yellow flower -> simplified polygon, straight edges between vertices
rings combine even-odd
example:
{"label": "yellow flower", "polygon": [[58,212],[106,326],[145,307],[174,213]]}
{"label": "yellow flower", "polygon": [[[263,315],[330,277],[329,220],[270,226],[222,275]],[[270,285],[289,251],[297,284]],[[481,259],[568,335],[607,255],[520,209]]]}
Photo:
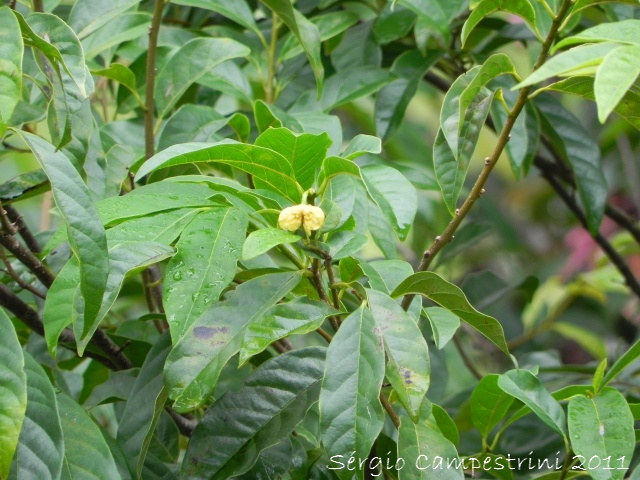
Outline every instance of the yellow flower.
{"label": "yellow flower", "polygon": [[296,205],[283,209],[280,213],[278,223],[279,227],[285,230],[292,231],[296,231],[302,226],[304,229],[308,236],[311,231],[315,231],[319,229],[323,226],[325,219],[325,215],[321,208],[310,205]]}

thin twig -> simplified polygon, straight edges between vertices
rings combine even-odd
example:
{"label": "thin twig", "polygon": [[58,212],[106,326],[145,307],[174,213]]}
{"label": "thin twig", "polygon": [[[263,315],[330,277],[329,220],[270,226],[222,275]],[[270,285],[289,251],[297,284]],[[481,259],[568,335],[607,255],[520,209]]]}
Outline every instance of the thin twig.
{"label": "thin twig", "polygon": [[333,337],[327,332],[323,329],[319,327],[316,331],[319,334],[329,343],[332,341]]}
{"label": "thin twig", "polygon": [[0,257],[5,265],[6,270],[2,270],[8,275],[22,288],[29,291],[40,298],[45,299],[45,294],[33,286],[25,282],[13,268],[2,246],[0,246]]}
{"label": "thin twig", "polygon": [[36,12],[44,12],[44,4],[43,0],[33,0],[33,11]]}
{"label": "thin twig", "polygon": [[[0,245],[4,246],[12,255],[34,273],[34,274],[46,288],[49,288],[53,282],[55,278],[53,274],[30,250],[25,247],[12,235],[4,230],[0,230]],[[0,217],[4,216],[0,213]]]}
{"label": "thin twig", "polygon": [[455,334],[453,338],[456,348],[462,360],[465,365],[475,378],[479,380],[483,378],[483,375],[478,371],[473,363],[464,350],[460,340],[458,334]]}
{"label": "thin twig", "polygon": [[[526,105],[531,86],[521,89],[514,105],[507,117],[503,128],[498,137],[496,145],[490,156],[485,159],[484,166],[468,196],[442,234],[438,236],[429,248],[424,252],[422,260],[416,271],[426,271],[439,251],[453,239],[454,234],[475,203],[484,193],[484,187],[495,165],[509,140],[510,133],[519,115]],[[543,44],[539,55],[532,70],[536,71],[545,62],[563,19],[572,4],[571,0],[563,0],[557,15],[554,19],[549,32]],[[402,307],[407,311],[415,295],[411,294],[403,296]]]}
{"label": "thin twig", "polygon": [[15,226],[19,234],[24,241],[26,245],[33,253],[41,253],[41,247],[35,237],[25,223],[23,218],[15,209],[12,205],[2,205],[5,211],[7,216]]}
{"label": "thin twig", "polygon": [[155,153],[154,132],[154,116],[155,104],[154,100],[155,90],[156,64],[156,60],[158,37],[165,1],[163,0],[155,0],[153,14],[149,34],[149,38],[146,63],[145,108],[144,117],[145,145],[145,155],[147,159],[152,157]]}
{"label": "thin twig", "polygon": [[380,392],[380,401],[383,407],[388,414],[397,430],[400,426],[400,419],[398,415],[386,397],[383,392]]}

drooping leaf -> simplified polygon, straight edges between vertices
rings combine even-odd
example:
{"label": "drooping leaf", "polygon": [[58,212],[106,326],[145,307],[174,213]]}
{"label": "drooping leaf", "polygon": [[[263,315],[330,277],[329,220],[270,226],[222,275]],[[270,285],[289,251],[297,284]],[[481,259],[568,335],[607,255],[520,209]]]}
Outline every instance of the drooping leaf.
{"label": "drooping leaf", "polygon": [[513,402],[514,398],[510,395],[504,392],[498,385],[499,375],[491,374],[483,377],[475,388],[471,396],[471,419],[474,425],[480,432],[485,439],[497,424],[504,418]]}
{"label": "drooping leaf", "polygon": [[461,36],[463,46],[469,35],[483,18],[497,11],[505,11],[521,17],[528,24],[531,29],[538,37],[540,36],[536,26],[536,13],[530,1],[528,0],[482,0],[471,13],[463,27]]}
{"label": "drooping leaf", "polygon": [[289,302],[276,305],[269,310],[261,317],[250,324],[245,334],[240,352],[239,363],[244,364],[250,357],[259,353],[265,349],[272,343],[279,339],[288,337],[292,335],[312,332],[321,326],[325,318],[337,312],[328,306],[325,302],[316,301],[302,297]]}
{"label": "drooping leaf", "polygon": [[585,209],[585,215],[589,229],[592,233],[597,231],[602,220],[608,193],[606,181],[601,164],[599,147],[595,141],[581,125],[578,119],[550,96],[541,95],[536,98],[536,105],[542,113],[543,129],[550,137],[554,146],[561,156],[568,161],[573,170],[579,195]]}
{"label": "drooping leaf", "polygon": [[342,153],[341,156],[347,159],[352,160],[366,153],[379,154],[382,150],[381,140],[379,138],[369,135],[359,134],[352,139]]}
{"label": "drooping leaf", "polygon": [[50,181],[54,199],[66,222],[70,245],[79,262],[80,274],[80,290],[84,303],[83,326],[82,334],[86,334],[98,316],[109,273],[109,260],[107,248],[106,234],[90,195],[89,191],[80,175],[65,155],[50,144],[39,137],[27,132],[20,131],[19,133],[37,158]]}
{"label": "drooping leaf", "polygon": [[0,337],[0,355],[3,359],[0,365],[0,477],[7,478],[13,457],[18,445],[20,432],[24,422],[27,403],[27,379],[24,367],[25,363],[22,348],[19,342],[13,325],[3,310],[0,308],[0,329],[3,333]]}
{"label": "drooping leaf", "polygon": [[322,376],[326,349],[318,347],[308,347],[283,354],[265,363],[245,379],[243,388],[236,392],[228,392],[209,408],[193,433],[182,466],[182,475],[187,478],[200,478],[223,479],[242,474],[251,468],[262,451],[275,444],[288,435],[303,418],[310,406],[317,401]]}
{"label": "drooping leaf", "polygon": [[258,256],[283,243],[293,243],[301,240],[301,237],[293,233],[277,228],[264,228],[252,232],[247,238],[243,246],[242,255],[242,260],[249,260]]}
{"label": "drooping leaf", "polygon": [[367,290],[367,297],[371,311],[384,341],[387,359],[386,375],[404,407],[414,421],[418,421],[419,410],[428,389],[430,381],[430,362],[427,344],[415,320],[394,300],[384,293],[374,290]]}
{"label": "drooping leaf", "polygon": [[284,23],[298,40],[308,59],[315,76],[318,98],[322,94],[323,86],[324,68],[322,64],[321,53],[321,38],[317,27],[299,12],[295,10],[289,0],[260,0],[264,4],[276,14]]}
{"label": "drooping leaf", "polygon": [[217,162],[234,167],[253,175],[255,186],[259,188],[264,188],[279,193],[296,204],[300,202],[302,189],[294,179],[293,167],[281,154],[266,148],[243,144],[223,144],[211,147],[205,144],[190,143],[171,147],[156,155],[143,164],[137,172],[136,180],[157,169],[189,163],[208,162]]}
{"label": "drooping leaf", "polygon": [[235,58],[247,56],[250,52],[249,48],[242,44],[227,38],[197,38],[190,41],[177,51],[166,63],[164,67],[160,70],[156,81],[155,100],[156,107],[159,117],[165,117],[191,84],[195,82],[215,66],[225,61]]}
{"label": "drooping leaf", "polygon": [[27,378],[27,407],[11,472],[8,478],[12,480],[19,480],[25,478],[35,478],[45,480],[53,480],[60,477],[64,454],[64,447],[62,431],[54,388],[43,369],[30,355],[25,355],[25,370]]}
{"label": "drooping leaf", "polygon": [[221,293],[229,284],[235,275],[237,262],[240,257],[248,223],[247,215],[243,211],[233,208],[216,208],[201,213],[191,221],[182,233],[176,245],[178,252],[170,261],[166,271],[163,292],[163,301],[174,344],[178,341],[193,322],[203,314],[219,297]]}
{"label": "drooping leaf", "polygon": [[637,79],[640,74],[640,64],[637,59],[640,58],[640,44],[636,45],[622,46],[612,51],[605,56],[597,71],[594,86],[594,91],[596,103],[598,107],[598,117],[601,123],[605,121]]}
{"label": "drooping leaf", "polygon": [[93,479],[100,480],[112,480],[120,477],[119,473],[112,454],[99,428],[79,404],[64,393],[58,393],[56,397],[64,441],[64,456],[62,474],[62,479],[73,479],[80,478],[89,480]]}
{"label": "drooping leaf", "polygon": [[566,438],[566,417],[564,411],[558,402],[550,394],[537,377],[527,370],[511,370],[499,376],[497,383],[499,387],[506,393],[521,401],[528,407],[547,425],[562,436]]}
{"label": "drooping leaf", "polygon": [[76,33],[79,39],[83,39],[108,22],[129,9],[138,4],[141,0],[117,0],[106,2],[99,0],[80,0],[73,5],[69,17],[69,24]]}
{"label": "drooping leaf", "polygon": [[3,135],[8,125],[13,112],[21,97],[22,91],[22,78],[23,42],[20,26],[15,16],[9,7],[4,6],[0,8],[0,57],[2,61],[0,65],[0,136]]}
{"label": "drooping leaf", "polygon": [[139,374],[136,379],[119,421],[117,438],[128,461],[132,471],[136,472],[139,479],[150,443],[161,412],[162,413],[167,396],[163,389],[163,369],[165,361],[171,348],[171,338],[169,333],[165,333],[156,341],[146,357]]}
{"label": "drooping leaf", "polygon": [[442,349],[453,337],[460,325],[460,318],[449,310],[441,307],[428,307],[422,310],[423,315],[427,318],[431,326],[433,332],[435,345],[438,349]]}
{"label": "drooping leaf", "polygon": [[327,134],[315,135],[306,133],[296,134],[285,128],[269,128],[256,139],[255,145],[273,150],[279,153],[289,160],[293,168],[295,179],[304,190],[312,188],[317,174],[332,142]]}
{"label": "drooping leaf", "polygon": [[113,80],[117,82],[130,91],[140,106],[143,106],[144,104],[137,91],[136,84],[136,79],[134,73],[127,66],[117,63],[112,63],[108,68],[93,70],[92,74],[104,77]]}
{"label": "drooping leaf", "polygon": [[[329,455],[343,455],[347,452],[354,452],[355,458],[367,458],[371,448],[382,427],[384,415],[379,396],[384,374],[384,349],[383,342],[370,309],[361,307],[345,319],[329,346],[320,396],[320,421],[323,443]],[[344,470],[334,470],[340,479],[351,478],[354,473]],[[358,465],[356,475],[361,479],[364,472]]]}
{"label": "drooping leaf", "polygon": [[420,421],[415,423],[406,417],[401,418],[397,445],[398,457],[404,459],[404,466],[399,471],[399,480],[426,480],[434,478],[445,480],[460,480],[464,478],[463,470],[455,446],[441,432],[431,412],[431,404],[426,399],[420,410]]}
{"label": "drooping leaf", "polygon": [[414,187],[402,174],[393,168],[382,165],[374,165],[361,168],[362,177],[368,192],[379,207],[386,219],[392,226],[399,239],[404,241],[413,223],[417,208],[417,195]]}
{"label": "drooping leaf", "polygon": [[262,317],[267,311],[300,282],[300,272],[284,272],[264,275],[248,281],[238,286],[234,294],[228,299],[211,304],[210,308],[196,320],[175,345],[167,360],[165,367],[165,382],[171,399],[175,400],[173,408],[181,412],[192,410],[206,401],[213,390],[219,375],[226,362],[241,348],[243,336],[248,325]]}
{"label": "drooping leaf", "polygon": [[[579,395],[570,399],[568,406],[568,421],[569,433],[572,447],[576,454],[585,459],[583,466],[594,480],[620,480],[626,476],[625,468],[629,467],[632,458],[635,443],[634,420],[626,400],[621,393],[612,388],[607,387],[594,397]],[[608,458],[617,459],[615,468],[611,468],[604,459]]]}
{"label": "drooping leaf", "polygon": [[450,311],[487,338],[506,354],[510,356],[501,324],[494,318],[479,312],[470,305],[463,292],[455,285],[446,281],[433,272],[418,272],[409,277],[398,286],[390,296],[397,297],[408,294],[420,294]]}

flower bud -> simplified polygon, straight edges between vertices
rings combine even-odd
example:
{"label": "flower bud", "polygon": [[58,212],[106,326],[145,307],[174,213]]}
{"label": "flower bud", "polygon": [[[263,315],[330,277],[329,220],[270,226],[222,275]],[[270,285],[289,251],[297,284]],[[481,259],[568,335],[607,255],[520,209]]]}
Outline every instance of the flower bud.
{"label": "flower bud", "polygon": [[315,231],[320,229],[324,225],[325,219],[325,215],[322,209],[316,206],[306,205],[301,205],[303,208],[303,226],[308,235],[310,231]]}
{"label": "flower bud", "polygon": [[303,210],[301,209],[302,205],[296,205],[283,209],[280,213],[278,223],[279,227],[285,230],[291,231],[295,231],[301,227],[303,220]]}

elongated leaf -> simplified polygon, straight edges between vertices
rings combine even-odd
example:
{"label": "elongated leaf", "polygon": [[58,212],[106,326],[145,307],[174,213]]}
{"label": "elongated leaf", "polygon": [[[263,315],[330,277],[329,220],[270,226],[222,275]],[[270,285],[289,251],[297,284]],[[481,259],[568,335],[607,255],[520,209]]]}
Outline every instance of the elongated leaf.
{"label": "elongated leaf", "polygon": [[0,185],[0,201],[7,203],[18,198],[27,198],[41,193],[48,188],[48,179],[44,171],[40,169],[30,172],[24,173],[13,178]]}
{"label": "elongated leaf", "polygon": [[203,105],[185,104],[180,107],[168,120],[161,131],[158,146],[159,151],[176,144],[191,142],[207,142],[220,140],[215,133],[228,124],[229,120],[217,112],[214,108]]}
{"label": "elongated leaf", "polygon": [[[538,91],[552,90],[572,94],[591,100],[595,100],[594,89],[594,81],[593,77],[581,76],[576,76],[552,84]],[[640,130],[640,116],[638,114],[640,103],[640,95],[632,90],[625,94],[623,98],[614,108],[614,112],[627,121],[637,129]]]}
{"label": "elongated leaf", "polygon": [[441,56],[441,52],[431,50],[424,58],[418,50],[410,50],[398,56],[391,67],[391,71],[397,78],[382,88],[376,96],[375,110],[376,132],[384,141],[388,140],[398,128],[404,116],[407,106],[413,97],[424,74]]}
{"label": "elongated leaf", "polygon": [[[343,455],[347,452],[354,452],[355,458],[367,458],[370,450],[383,425],[384,415],[379,399],[379,395],[384,375],[384,352],[383,341],[370,310],[362,307],[347,317],[329,345],[319,405],[322,441],[329,455]],[[353,473],[345,470],[334,470],[340,479],[352,478]],[[358,465],[356,474],[361,480],[364,472]]]}
{"label": "elongated leaf", "polygon": [[80,478],[89,480],[93,479],[100,480],[112,480],[120,477],[118,470],[111,452],[99,428],[82,408],[73,400],[64,393],[58,393],[57,401],[64,441],[64,450],[65,454],[63,464],[62,479],[73,479]]}
{"label": "elongated leaf", "polygon": [[536,26],[536,13],[530,1],[528,0],[482,0],[472,12],[466,21],[463,27],[461,36],[463,47],[472,30],[487,16],[497,11],[505,11],[521,17],[528,24],[531,29],[538,37],[540,36]]}
{"label": "elongated leaf", "polygon": [[274,151],[261,147],[243,144],[224,144],[211,147],[204,144],[191,143],[171,147],[156,155],[143,164],[136,175],[136,180],[157,169],[189,163],[208,162],[218,162],[237,168],[253,175],[256,188],[264,188],[279,193],[297,204],[301,200],[302,189],[293,179],[294,175],[293,168],[286,158]]}
{"label": "elongated leaf", "polygon": [[115,81],[127,88],[136,99],[139,105],[143,106],[144,104],[137,91],[135,74],[126,66],[118,63],[112,63],[108,68],[95,70],[91,72],[92,74],[104,77]]}
{"label": "elongated leaf", "polygon": [[317,88],[317,96],[320,97],[322,93],[324,72],[320,51],[321,41],[320,34],[317,27],[294,8],[289,0],[260,0],[279,17],[299,41],[308,59],[315,76]]}
{"label": "elongated leaf", "polygon": [[401,418],[397,445],[398,457],[404,459],[404,466],[399,471],[399,480],[429,480],[435,478],[446,480],[457,480],[465,478],[455,446],[441,433],[436,422],[431,413],[431,404],[425,400],[420,412],[420,421],[416,423],[405,417]]}
{"label": "elongated leaf", "polygon": [[304,334],[315,330],[321,326],[325,318],[337,312],[328,306],[325,302],[314,301],[307,298],[299,298],[290,302],[276,305],[269,310],[261,317],[249,325],[245,334],[240,352],[240,365],[244,364],[250,357],[266,349],[270,344],[279,339],[288,337],[295,334]]}
{"label": "elongated leaf", "polygon": [[507,413],[514,400],[512,396],[504,392],[498,385],[499,375],[491,374],[482,378],[474,390],[471,396],[471,418],[474,425],[481,433],[485,440],[489,434],[493,429],[504,417]]}
{"label": "elongated leaf", "polygon": [[546,95],[537,96],[536,103],[543,116],[543,127],[554,143],[554,145],[561,155],[571,164],[580,197],[584,207],[589,230],[593,233],[597,231],[602,220],[608,192],[606,180],[601,166],[599,147],[595,141],[581,125],[578,119],[551,97]]}
{"label": "elongated leaf", "polygon": [[637,58],[640,58],[640,44],[619,47],[607,54],[597,70],[594,87],[595,98],[598,109],[598,117],[601,123],[605,121],[634,83],[637,78],[640,74],[640,63]]}
{"label": "elongated leaf", "polygon": [[618,45],[610,43],[604,43],[602,44],[592,44],[576,47],[553,57],[546,62],[523,81],[516,85],[514,88],[521,88],[525,86],[532,85],[548,78],[555,76],[565,76],[581,74],[595,73],[598,67],[606,56],[616,49]]}
{"label": "elongated leaf", "polygon": [[[303,418],[309,408],[317,399],[323,372],[326,349],[318,347],[308,347],[281,355],[267,362],[246,378],[244,387],[240,391],[227,393],[208,409],[192,436],[183,462],[182,475],[186,478],[224,479],[244,473],[252,467],[261,451],[275,444],[288,435]],[[233,410],[233,417],[228,415]]]}
{"label": "elongated leaf", "polygon": [[25,355],[25,370],[27,378],[27,407],[24,421],[20,434],[19,441],[9,480],[18,480],[28,478],[43,480],[54,480],[60,477],[64,453],[64,443],[54,388],[43,369],[30,355]]}
{"label": "elongated leaf", "polygon": [[232,3],[224,0],[172,0],[172,3],[179,5],[189,6],[201,8],[213,11],[218,13],[247,28],[255,33],[259,36],[263,36],[257,26],[252,13],[245,0],[234,0]]}
{"label": "elongated leaf", "polygon": [[423,315],[427,318],[431,326],[433,332],[435,345],[438,349],[442,349],[453,337],[460,325],[460,318],[445,308],[437,307],[429,307],[422,310]]}
{"label": "elongated leaf", "polygon": [[243,246],[242,255],[242,260],[248,260],[254,258],[283,243],[293,243],[298,241],[302,238],[297,235],[278,228],[264,228],[252,232],[247,238]]}
{"label": "elongated leaf", "polygon": [[494,318],[479,312],[470,305],[463,292],[456,286],[448,282],[433,272],[419,272],[409,277],[398,286],[390,296],[397,297],[408,294],[420,294],[443,307],[449,310],[483,335],[507,355],[509,355],[508,349],[501,324]]}
{"label": "elongated leaf", "polygon": [[[633,455],[635,440],[633,416],[625,399],[620,392],[612,388],[608,387],[592,398],[582,395],[573,397],[568,403],[568,421],[569,433],[573,450],[585,459],[583,466],[594,480],[621,480],[626,474],[624,467],[629,467]],[[618,459],[622,457],[622,461],[618,460],[614,469],[604,461],[607,457]]]}
{"label": "elongated leaf", "polygon": [[123,12],[100,27],[90,35],[82,40],[82,44],[85,52],[86,59],[91,59],[111,48],[126,42],[138,39],[148,33],[149,25],[151,21],[151,15],[147,12]]}
{"label": "elongated leaf", "polygon": [[356,253],[361,250],[363,246],[367,243],[367,237],[364,235],[349,231],[340,231],[333,234],[330,239],[326,242],[329,248],[329,252],[332,258],[336,260],[349,256]]}
{"label": "elongated leaf", "polygon": [[571,16],[586,8],[600,4],[609,3],[618,3],[630,5],[637,5],[637,0],[576,0],[570,12]]}
{"label": "elongated leaf", "polygon": [[372,314],[383,338],[388,360],[386,370],[386,375],[399,398],[413,420],[418,421],[420,407],[428,389],[430,381],[430,362],[427,344],[415,320],[394,300],[384,293],[374,290],[367,290],[367,296]]}
{"label": "elongated leaf", "polygon": [[551,428],[564,437],[566,437],[566,419],[564,411],[560,405],[551,395],[542,384],[539,379],[527,370],[511,370],[499,376],[498,385],[504,392],[523,402],[528,407],[546,424]]}
{"label": "elongated leaf", "polygon": [[80,0],[74,4],[69,17],[69,24],[76,33],[79,39],[85,38],[100,27],[127,10],[138,4],[141,0],[115,0],[107,2],[100,0]]}
{"label": "elongated leaf", "polygon": [[70,245],[79,262],[80,268],[80,291],[84,300],[84,329],[81,333],[86,334],[98,315],[106,287],[109,270],[109,261],[105,231],[99,219],[88,190],[79,174],[65,155],[37,136],[20,130],[19,134],[34,153],[51,182],[54,199],[66,222]]}
{"label": "elongated leaf", "polygon": [[168,358],[165,367],[165,383],[169,390],[170,398],[175,400],[174,409],[182,412],[196,408],[206,401],[213,390],[221,370],[228,360],[240,349],[246,328],[253,322],[258,320],[277,302],[294,288],[301,279],[299,271],[264,275],[245,282],[237,287],[235,293],[229,299],[215,303],[199,318],[189,328],[175,346]]}
{"label": "elongated leaf", "polygon": [[8,476],[11,463],[18,444],[20,432],[24,421],[27,404],[27,380],[24,368],[24,356],[13,325],[2,309],[0,309],[0,329],[3,333],[0,337],[0,357],[4,359],[0,366],[0,477],[4,478]]}
{"label": "elongated leaf", "polygon": [[315,135],[306,133],[302,134],[296,134],[285,128],[270,128],[260,135],[254,144],[258,146],[267,148],[276,151],[288,159],[292,166],[296,180],[305,191],[313,186],[317,174],[332,142],[327,134]]}
{"label": "elongated leaf", "polygon": [[601,383],[602,388],[610,382],[620,374],[620,373],[640,356],[640,340],[635,343],[620,357],[616,361],[606,373]]}
{"label": "elongated leaf", "polygon": [[132,389],[119,422],[117,439],[129,463],[131,470],[136,472],[139,478],[154,430],[165,403],[167,396],[163,389],[163,369],[165,361],[171,349],[171,336],[166,332],[156,342],[148,354]]}
{"label": "elongated leaf", "polygon": [[413,269],[410,264],[402,260],[378,260],[370,262],[359,262],[362,273],[368,277],[370,287],[375,290],[389,294],[404,280],[408,277],[413,274]]}
{"label": "elongated leaf", "polygon": [[109,243],[114,244],[128,242],[157,242],[168,245],[172,244],[182,231],[202,209],[195,208],[183,208],[157,213],[147,216],[136,218],[122,223],[106,231]]}
{"label": "elongated leaf", "polygon": [[240,257],[248,223],[248,218],[244,212],[235,208],[214,209],[201,213],[185,228],[176,246],[178,252],[172,259],[167,267],[163,291],[163,301],[174,344],[180,339],[189,326],[209,308],[211,304],[217,301],[221,293],[229,284],[235,275],[237,262]]}
{"label": "elongated leaf", "polygon": [[1,137],[4,133],[14,110],[18,102],[21,98],[22,88],[22,75],[23,41],[20,26],[15,16],[9,7],[0,7],[0,57],[2,61],[0,64],[0,135]]}
{"label": "elongated leaf", "polygon": [[249,48],[242,44],[228,38],[196,38],[186,44],[173,55],[157,75],[155,96],[156,108],[160,117],[164,117],[181,97],[190,85],[196,81],[215,66],[230,59],[247,56],[250,52]]}
{"label": "elongated leaf", "polygon": [[634,45],[640,45],[640,20],[636,19],[629,19],[618,22],[602,23],[590,28],[584,30],[578,34],[564,39],[559,42],[554,46],[554,51],[569,45],[580,43],[613,42]]}
{"label": "elongated leaf", "polygon": [[393,168],[382,165],[363,166],[361,173],[367,190],[393,228],[400,240],[405,240],[413,223],[417,208],[417,195],[414,187],[402,174]]}

